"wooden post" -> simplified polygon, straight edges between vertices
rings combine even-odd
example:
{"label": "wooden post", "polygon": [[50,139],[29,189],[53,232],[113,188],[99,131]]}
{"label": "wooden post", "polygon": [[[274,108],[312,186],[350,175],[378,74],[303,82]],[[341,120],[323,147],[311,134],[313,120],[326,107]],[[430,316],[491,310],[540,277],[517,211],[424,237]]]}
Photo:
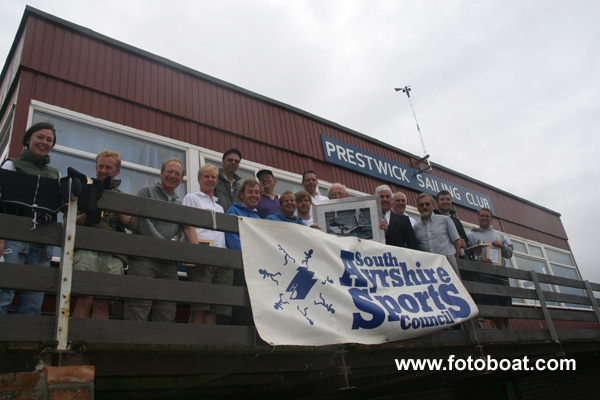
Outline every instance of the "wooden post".
{"label": "wooden post", "polygon": [[592,289],[589,281],[585,280],[584,282],[588,296],[591,302],[591,304],[596,315],[596,317],[600,324],[600,310],[598,304],[594,295],[594,291]]}
{"label": "wooden post", "polygon": [[542,309],[543,314],[549,329],[551,337],[554,341],[558,341],[558,336],[556,330],[554,326],[548,309],[545,300],[536,271],[532,270],[530,272],[540,304]]}

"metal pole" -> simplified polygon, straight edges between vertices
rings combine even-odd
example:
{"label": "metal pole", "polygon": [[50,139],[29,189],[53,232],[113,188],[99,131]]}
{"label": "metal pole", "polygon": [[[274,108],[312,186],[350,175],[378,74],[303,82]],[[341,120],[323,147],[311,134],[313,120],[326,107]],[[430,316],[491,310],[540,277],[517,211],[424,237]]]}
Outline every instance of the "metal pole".
{"label": "metal pole", "polygon": [[68,342],[68,335],[70,304],[72,281],[73,262],[77,212],[77,198],[73,196],[71,191],[72,179],[70,179],[68,184],[69,196],[69,202],[68,207],[63,219],[63,239],[59,275],[60,279],[57,296],[55,338],[58,342],[57,350],[66,350]]}

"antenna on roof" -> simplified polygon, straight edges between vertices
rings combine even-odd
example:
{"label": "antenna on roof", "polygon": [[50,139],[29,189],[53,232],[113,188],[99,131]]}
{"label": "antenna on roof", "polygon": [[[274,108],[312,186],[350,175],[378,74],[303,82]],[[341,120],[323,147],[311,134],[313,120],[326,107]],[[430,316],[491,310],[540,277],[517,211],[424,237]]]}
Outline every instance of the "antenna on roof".
{"label": "antenna on roof", "polygon": [[432,170],[429,159],[430,156],[426,150],[424,141],[414,109],[411,99],[410,94],[411,89],[410,85],[402,88],[395,88],[394,90],[397,92],[401,91],[406,94],[415,120],[417,129],[419,134],[423,150],[424,155],[419,161],[420,171],[421,173],[427,170]]}

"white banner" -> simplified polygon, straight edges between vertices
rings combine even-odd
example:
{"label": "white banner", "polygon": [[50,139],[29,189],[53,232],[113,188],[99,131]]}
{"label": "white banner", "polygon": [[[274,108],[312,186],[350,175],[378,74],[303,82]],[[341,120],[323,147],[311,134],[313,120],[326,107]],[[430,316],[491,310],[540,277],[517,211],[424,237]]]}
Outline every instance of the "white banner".
{"label": "white banner", "polygon": [[386,245],[352,237],[341,238],[307,227],[292,223],[243,218],[239,224],[244,269],[255,323],[261,338],[272,345],[324,345],[346,343],[378,344],[426,335],[475,317],[479,313],[476,306],[445,257]]}

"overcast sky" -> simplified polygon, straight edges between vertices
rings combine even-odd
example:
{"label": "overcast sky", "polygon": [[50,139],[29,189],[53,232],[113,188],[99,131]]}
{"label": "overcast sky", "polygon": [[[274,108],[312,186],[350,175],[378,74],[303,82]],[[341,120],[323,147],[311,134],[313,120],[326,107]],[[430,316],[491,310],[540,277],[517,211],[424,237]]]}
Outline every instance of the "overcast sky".
{"label": "overcast sky", "polygon": [[398,0],[280,1],[161,1],[13,0],[0,2],[0,56],[4,61],[13,41],[26,4],[108,36],[244,88],[291,105],[420,156],[424,154],[406,95],[395,92],[392,88],[411,84],[413,105],[432,161],[561,213],[573,252],[585,280],[600,282],[596,234],[600,219],[593,205],[600,203],[597,157],[600,146],[600,23],[600,2],[594,0],[402,1]]}

